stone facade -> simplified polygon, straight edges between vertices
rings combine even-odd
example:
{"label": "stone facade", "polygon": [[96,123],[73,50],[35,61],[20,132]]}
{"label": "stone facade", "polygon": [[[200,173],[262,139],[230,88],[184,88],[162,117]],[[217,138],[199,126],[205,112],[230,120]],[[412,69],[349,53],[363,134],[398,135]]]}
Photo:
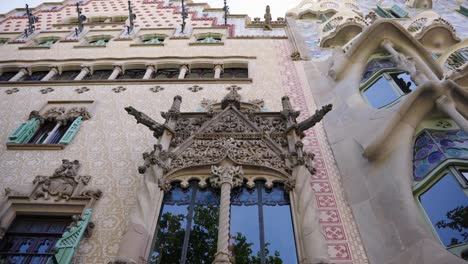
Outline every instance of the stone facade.
{"label": "stone facade", "polygon": [[[261,176],[269,186],[274,182],[283,182],[292,195],[295,234],[299,263],[457,263],[463,261],[451,255],[430,232],[415,205],[411,185],[411,148],[414,130],[436,104],[461,127],[466,123],[466,66],[452,68],[450,62],[455,53],[466,47],[466,27],[450,14],[454,30],[436,19],[435,32],[459,34],[454,46],[442,42],[442,50],[431,50],[435,44],[409,33],[410,20],[379,19],[368,22],[365,17],[370,10],[359,8],[363,1],[320,7],[314,1],[304,0],[283,19],[272,20],[267,12],[265,21],[231,14],[224,25],[224,10],[199,3],[184,2],[188,16],[182,33],[181,0],[139,0],[130,2],[136,17],[134,29],[128,32],[128,2],[121,0],[85,0],[41,5],[31,10],[39,19],[35,32],[28,36],[21,34],[28,24],[23,10],[13,10],[0,19],[0,60],[0,102],[0,143],[0,186],[6,190],[0,198],[0,230],[7,230],[17,213],[35,215],[40,211],[53,215],[85,215],[94,225],[93,235],[82,239],[74,257],[73,263],[148,263],[163,196],[171,181],[181,181],[183,186],[192,178],[216,185],[222,192],[216,263],[228,263],[229,211],[226,206],[231,188],[246,179],[248,185]],[[399,59],[398,63],[414,76],[421,92],[413,92],[388,109],[370,109],[359,93],[359,81],[368,57],[383,45]],[[61,109],[73,109],[73,117],[82,120],[70,141],[62,144],[11,144],[12,135],[20,125],[31,120],[57,122],[60,118],[44,115]],[[323,13],[339,17],[341,9],[354,10],[352,21],[335,25],[331,32],[314,19]],[[76,2],[80,2],[82,13],[87,16],[82,33],[75,34]],[[222,78],[229,68],[244,69],[248,75],[240,78]],[[176,68],[175,78],[154,78],[155,71]],[[309,11],[315,18],[297,15],[308,2],[314,2]],[[335,49],[319,47],[320,37],[330,40]],[[200,155],[199,149],[216,151],[216,156]],[[88,76],[105,72],[109,74],[106,78],[94,79]],[[193,78],[199,68],[212,74]],[[386,139],[405,138],[398,144],[386,143]],[[44,48],[39,44],[54,39],[59,40]],[[428,51],[438,52],[439,61],[435,62]],[[447,10],[436,2],[432,11]],[[255,154],[249,155],[243,148],[255,149]],[[71,71],[74,75],[68,79],[60,79]],[[104,41],[104,45],[91,45],[96,40]],[[23,81],[36,73],[40,78]],[[418,111],[408,114],[413,103]],[[126,78],[133,73],[142,75],[137,78]],[[85,103],[86,115],[79,112]]]}

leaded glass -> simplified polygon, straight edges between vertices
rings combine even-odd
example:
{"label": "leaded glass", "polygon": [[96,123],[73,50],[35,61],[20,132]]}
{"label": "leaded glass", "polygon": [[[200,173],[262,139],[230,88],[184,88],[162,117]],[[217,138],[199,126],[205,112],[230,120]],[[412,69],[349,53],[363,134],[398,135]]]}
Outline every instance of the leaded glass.
{"label": "leaded glass", "polygon": [[219,200],[219,190],[210,188],[200,189],[196,181],[191,181],[189,188],[183,189],[179,183],[174,183],[170,191],[166,193],[163,200],[163,204],[157,229],[157,233],[153,252],[150,258],[150,263],[158,264],[167,263],[197,263],[210,264],[213,262],[216,249],[218,222]]}
{"label": "leaded glass", "polygon": [[3,72],[0,76],[0,81],[8,81],[13,77],[15,76],[17,72]]}
{"label": "leaded glass", "polygon": [[422,180],[427,174],[444,161],[451,158],[464,159],[468,159],[468,135],[464,132],[460,130],[452,130],[442,131],[425,129],[417,137],[415,141],[413,166],[414,172],[414,179],[418,181]]}
{"label": "leaded glass", "polygon": [[450,173],[447,173],[425,192],[418,197],[424,209],[439,237],[443,244],[447,247],[453,246],[459,244],[468,242],[468,231],[466,227],[468,219],[468,198],[463,191],[460,185],[454,176]]}
{"label": "leaded glass", "polygon": [[365,69],[361,79],[361,83],[365,82],[378,72],[383,69],[390,69],[395,68],[398,66],[397,65],[391,57],[382,57],[378,58],[375,58],[368,62]]}
{"label": "leaded glass", "polygon": [[266,188],[264,182],[258,181],[253,189],[249,189],[244,187],[234,189],[231,198],[231,251],[233,262],[237,264],[264,263],[297,263],[297,259],[293,229],[290,208],[289,195],[284,189],[283,184],[275,183],[271,189]]}
{"label": "leaded glass", "polygon": [[177,68],[168,68],[164,69],[159,69],[156,71],[155,78],[158,79],[174,79],[178,78],[179,73],[179,69]]}
{"label": "leaded glass", "polygon": [[127,69],[123,75],[120,75],[118,79],[142,79],[146,72],[146,70],[144,69]]}

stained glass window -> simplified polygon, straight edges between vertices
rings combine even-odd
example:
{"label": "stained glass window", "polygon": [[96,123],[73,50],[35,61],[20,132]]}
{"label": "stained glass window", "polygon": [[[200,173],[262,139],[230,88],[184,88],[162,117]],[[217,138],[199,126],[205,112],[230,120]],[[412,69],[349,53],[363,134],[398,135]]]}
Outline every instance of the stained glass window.
{"label": "stained glass window", "polygon": [[54,253],[54,247],[56,243],[61,237],[66,228],[72,220],[66,217],[57,217],[51,218],[18,216],[7,231],[4,237],[0,242],[0,263],[23,263],[46,264],[52,257]]}
{"label": "stained glass window", "polygon": [[156,238],[150,260],[151,264],[180,263],[182,264],[189,263],[212,264],[217,247],[218,218],[219,204],[219,190],[208,187],[204,189],[199,188],[197,181],[191,181],[190,185],[187,189],[183,189],[178,183],[173,184],[171,190],[165,194],[156,233]]}
{"label": "stained glass window", "polygon": [[426,213],[443,244],[447,247],[449,247],[468,242],[468,198],[457,180],[452,173],[447,172],[425,192],[418,197]]}
{"label": "stained glass window", "polygon": [[413,162],[414,176],[414,180],[419,181],[423,179],[436,167],[444,161],[448,159],[468,159],[468,134],[460,130],[437,130],[425,129],[416,138],[414,146],[414,158]]}
{"label": "stained glass window", "polygon": [[253,189],[249,189],[246,187],[235,188],[231,196],[231,237],[230,246],[232,258],[232,262],[237,264],[266,263],[286,263],[290,264],[297,263],[297,259],[293,228],[291,216],[289,195],[284,189],[282,184],[277,183],[270,189],[266,188],[264,182],[258,181]]}

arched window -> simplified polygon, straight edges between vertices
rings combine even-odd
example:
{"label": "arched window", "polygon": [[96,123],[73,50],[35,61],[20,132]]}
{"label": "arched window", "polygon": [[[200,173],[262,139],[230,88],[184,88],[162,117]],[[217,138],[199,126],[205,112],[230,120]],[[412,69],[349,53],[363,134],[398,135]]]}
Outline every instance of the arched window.
{"label": "arched window", "polygon": [[155,78],[158,79],[177,79],[179,75],[180,69],[178,68],[165,68],[163,69],[159,69],[156,71]]}
{"label": "arched window", "polygon": [[461,257],[461,251],[468,248],[468,135],[455,126],[451,121],[443,120],[437,122],[435,126],[423,129],[416,137],[414,148],[414,177],[415,183],[414,192],[415,196],[431,226],[443,245],[453,253]]}
{"label": "arched window", "polygon": [[366,101],[374,108],[381,108],[387,106],[396,101],[402,96],[411,92],[416,88],[416,84],[411,80],[411,76],[407,73],[397,68],[396,64],[388,54],[377,54],[374,58],[370,59],[367,64],[361,79],[361,92]]}
{"label": "arched window", "polygon": [[249,189],[245,185],[234,189],[231,198],[231,251],[232,263],[240,264],[261,263],[285,263],[292,264],[297,263],[297,259],[293,227],[292,222],[289,195],[284,189],[283,185],[279,183],[275,183],[271,189],[266,188],[264,181],[257,181],[254,188]]}
{"label": "arched window", "polygon": [[213,262],[217,247],[218,215],[220,198],[218,189],[214,189],[207,187],[203,189],[199,187],[197,181],[191,181],[189,188],[183,189],[178,182],[173,184],[171,190],[165,194],[156,232],[156,238],[152,254],[150,258],[150,263],[154,264],[177,263],[204,263],[208,264]]}
{"label": "arched window", "polygon": [[225,68],[221,73],[220,78],[226,79],[235,78],[248,78],[248,69],[246,68]]}

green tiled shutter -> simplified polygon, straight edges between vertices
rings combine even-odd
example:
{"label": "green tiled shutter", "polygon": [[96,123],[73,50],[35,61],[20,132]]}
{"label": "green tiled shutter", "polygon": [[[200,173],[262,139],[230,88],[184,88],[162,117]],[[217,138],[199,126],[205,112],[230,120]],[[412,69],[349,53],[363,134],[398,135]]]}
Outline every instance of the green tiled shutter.
{"label": "green tiled shutter", "polygon": [[59,144],[69,144],[74,137],[78,131],[82,122],[82,117],[80,116],[75,119],[66,132],[61,139],[60,138]]}
{"label": "green tiled shutter", "polygon": [[7,143],[25,144],[26,143],[32,138],[35,132],[36,132],[40,125],[40,121],[36,118],[32,118],[32,119],[20,125],[16,130],[8,139]]}

